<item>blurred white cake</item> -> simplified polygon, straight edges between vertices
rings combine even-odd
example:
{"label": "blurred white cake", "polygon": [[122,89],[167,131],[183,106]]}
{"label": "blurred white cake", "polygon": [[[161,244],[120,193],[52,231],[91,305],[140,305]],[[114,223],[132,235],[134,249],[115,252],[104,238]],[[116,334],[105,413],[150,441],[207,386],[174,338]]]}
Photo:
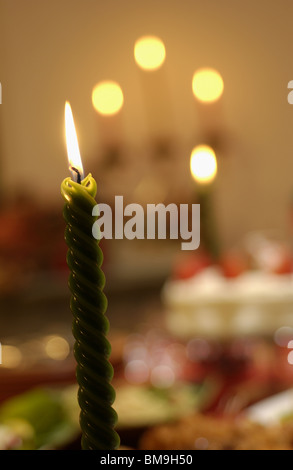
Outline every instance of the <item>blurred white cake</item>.
{"label": "blurred white cake", "polygon": [[293,274],[277,274],[260,270],[247,270],[235,278],[226,278],[218,266],[209,266],[188,279],[170,280],[166,283],[163,289],[163,300],[166,307],[166,321],[168,330],[177,336],[184,338],[189,338],[200,335],[213,338],[222,338],[257,334],[270,335],[277,329],[283,326],[293,326]]}

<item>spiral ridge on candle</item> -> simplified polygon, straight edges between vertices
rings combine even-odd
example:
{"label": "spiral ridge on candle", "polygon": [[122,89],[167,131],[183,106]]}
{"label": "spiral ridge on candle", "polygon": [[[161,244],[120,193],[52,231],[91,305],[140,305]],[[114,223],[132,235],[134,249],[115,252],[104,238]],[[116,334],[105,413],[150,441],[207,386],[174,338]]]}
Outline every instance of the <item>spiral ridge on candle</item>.
{"label": "spiral ridge on candle", "polygon": [[117,415],[112,406],[115,399],[115,392],[111,384],[113,376],[113,368],[109,361],[111,346],[106,336],[109,329],[109,322],[105,315],[107,307],[107,299],[103,291],[105,280],[101,267],[103,259],[103,254],[96,239],[92,236],[92,226],[95,220],[92,216],[92,209],[96,204],[95,197],[95,187],[91,186],[94,180],[88,176],[81,184],[75,183],[69,178],[63,181],[61,188],[62,194],[66,202],[63,213],[66,222],[65,239],[68,247],[67,258],[67,263],[70,269],[69,286],[71,293],[71,309],[73,316],[72,330],[75,339],[74,354],[77,363],[76,370],[76,376],[79,387],[78,394],[78,400],[80,408],[80,424],[82,433],[81,444],[84,450],[110,450],[119,448],[120,440],[115,428],[117,421]]}

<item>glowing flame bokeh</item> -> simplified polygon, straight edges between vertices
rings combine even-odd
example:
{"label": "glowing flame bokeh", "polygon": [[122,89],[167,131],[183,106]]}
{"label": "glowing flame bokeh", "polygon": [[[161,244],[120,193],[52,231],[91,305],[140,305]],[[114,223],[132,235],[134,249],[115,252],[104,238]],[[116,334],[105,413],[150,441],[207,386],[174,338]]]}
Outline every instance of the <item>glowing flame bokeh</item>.
{"label": "glowing flame bokeh", "polygon": [[138,66],[144,70],[150,71],[159,69],[165,61],[166,53],[165,46],[161,39],[157,37],[153,36],[145,36],[140,38],[135,42],[134,51],[134,57],[136,62]]}
{"label": "glowing flame bokeh", "polygon": [[92,92],[92,103],[95,110],[99,113],[103,115],[113,115],[119,112],[122,107],[124,102],[124,98],[122,90],[119,84],[113,81],[108,80],[97,83]]}
{"label": "glowing flame bokeh", "polygon": [[200,101],[205,103],[209,103],[217,101],[222,95],[224,90],[224,82],[220,74],[217,70],[210,68],[201,68],[194,73],[192,81],[192,90],[195,97]]}
{"label": "glowing flame bokeh", "polygon": [[217,161],[216,156],[214,150],[210,147],[206,145],[199,145],[193,149],[191,154],[190,161],[190,170],[192,176],[196,182],[205,184],[213,181],[216,176],[217,172]]}

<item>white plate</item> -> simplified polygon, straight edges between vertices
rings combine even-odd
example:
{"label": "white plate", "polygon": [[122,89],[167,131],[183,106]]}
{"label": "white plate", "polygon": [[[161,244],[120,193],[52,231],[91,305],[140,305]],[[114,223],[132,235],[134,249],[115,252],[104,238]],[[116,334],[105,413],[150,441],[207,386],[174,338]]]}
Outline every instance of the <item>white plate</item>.
{"label": "white plate", "polygon": [[288,415],[293,414],[293,389],[290,389],[283,392],[277,394],[261,401],[251,406],[246,410],[245,415],[247,417],[252,421],[257,422],[263,425],[270,425],[279,424],[282,419]]}

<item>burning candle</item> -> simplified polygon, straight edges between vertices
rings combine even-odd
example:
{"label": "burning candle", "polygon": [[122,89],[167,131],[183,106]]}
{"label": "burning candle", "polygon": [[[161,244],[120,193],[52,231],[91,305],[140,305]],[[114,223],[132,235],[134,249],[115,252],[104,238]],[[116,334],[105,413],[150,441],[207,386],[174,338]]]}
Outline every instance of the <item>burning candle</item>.
{"label": "burning candle", "polygon": [[100,132],[99,146],[105,147],[107,153],[116,148],[120,148],[123,143],[123,124],[122,115],[121,115],[124,102],[124,97],[123,92],[119,84],[110,80],[102,81],[96,84],[92,92],[92,103],[94,108],[97,113],[97,116]]}
{"label": "burning candle", "polygon": [[217,259],[219,255],[218,239],[216,231],[216,226],[213,211],[211,197],[211,187],[217,173],[217,162],[215,152],[210,146],[204,145],[199,145],[193,149],[190,159],[190,169],[192,177],[196,183],[197,195],[200,206],[200,232],[201,242],[209,254],[215,259]]}
{"label": "burning candle", "polygon": [[67,178],[62,182],[61,189],[62,196],[65,200],[64,217],[66,222],[65,239],[68,247],[67,262],[70,269],[69,286],[71,293],[71,310],[73,315],[74,355],[77,362],[76,375],[79,387],[78,394],[78,400],[80,408],[80,423],[82,434],[81,445],[84,450],[110,450],[117,449],[120,442],[119,437],[114,428],[117,422],[117,414],[112,407],[115,397],[115,392],[111,384],[113,376],[113,369],[109,361],[111,346],[106,336],[109,329],[109,323],[105,315],[107,307],[107,299],[103,291],[105,283],[105,278],[101,268],[103,254],[96,239],[92,236],[92,227],[95,219],[92,215],[92,209],[96,204],[95,197],[97,188],[95,180],[90,174],[83,179],[83,170],[73,118],[70,105],[66,102],[65,109],[65,122],[68,159],[73,178]]}
{"label": "burning candle", "polygon": [[224,90],[224,82],[222,77],[218,71],[212,68],[200,68],[194,74],[192,80],[192,91],[196,101],[197,110],[199,115],[199,125],[201,134],[210,141],[218,141],[221,137],[223,133],[223,120],[222,97]]}
{"label": "burning candle", "polygon": [[172,129],[170,132],[170,116],[172,116],[172,110],[170,105],[171,101],[168,91],[168,86],[166,72],[163,66],[166,56],[166,49],[162,40],[155,36],[143,36],[136,40],[134,47],[134,59],[139,68],[140,78],[141,82],[147,121],[149,129],[150,137],[155,146],[166,141],[172,133]]}

